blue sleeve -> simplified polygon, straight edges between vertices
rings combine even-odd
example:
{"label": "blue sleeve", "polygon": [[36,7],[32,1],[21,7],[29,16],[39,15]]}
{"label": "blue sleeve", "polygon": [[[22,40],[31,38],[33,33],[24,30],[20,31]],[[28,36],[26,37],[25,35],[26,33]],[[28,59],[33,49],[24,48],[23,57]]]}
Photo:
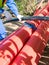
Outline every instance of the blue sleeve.
{"label": "blue sleeve", "polygon": [[7,3],[7,5],[13,13],[17,16],[19,14],[18,11],[16,4],[14,1],[15,0],[7,0],[6,5]]}

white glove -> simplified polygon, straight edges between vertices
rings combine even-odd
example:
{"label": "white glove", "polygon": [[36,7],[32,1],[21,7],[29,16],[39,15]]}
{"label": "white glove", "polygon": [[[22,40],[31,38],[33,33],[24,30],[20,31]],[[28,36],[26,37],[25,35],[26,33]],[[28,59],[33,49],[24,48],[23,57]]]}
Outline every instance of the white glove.
{"label": "white glove", "polygon": [[20,21],[22,20],[20,19],[24,16],[20,15],[17,15],[17,17],[19,20]]}

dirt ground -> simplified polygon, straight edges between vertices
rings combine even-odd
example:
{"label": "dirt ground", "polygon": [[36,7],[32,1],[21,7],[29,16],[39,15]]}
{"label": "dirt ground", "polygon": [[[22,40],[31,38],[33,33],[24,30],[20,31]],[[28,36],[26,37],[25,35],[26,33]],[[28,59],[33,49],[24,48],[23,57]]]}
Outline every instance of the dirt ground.
{"label": "dirt ground", "polygon": [[[18,29],[22,24],[22,22],[18,22],[14,21],[13,22],[7,23],[4,24],[6,28],[8,35],[12,33],[14,31]],[[41,59],[40,58],[39,65],[49,65],[49,43],[48,43],[45,49]]]}

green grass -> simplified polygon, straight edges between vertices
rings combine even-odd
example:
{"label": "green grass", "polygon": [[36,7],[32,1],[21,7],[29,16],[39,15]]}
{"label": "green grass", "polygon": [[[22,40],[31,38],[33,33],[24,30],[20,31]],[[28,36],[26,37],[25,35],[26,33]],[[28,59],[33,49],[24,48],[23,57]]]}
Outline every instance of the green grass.
{"label": "green grass", "polygon": [[36,2],[37,4],[37,0],[15,0],[16,3],[18,8],[19,13],[25,15],[33,15],[34,11],[35,12],[37,6]]}

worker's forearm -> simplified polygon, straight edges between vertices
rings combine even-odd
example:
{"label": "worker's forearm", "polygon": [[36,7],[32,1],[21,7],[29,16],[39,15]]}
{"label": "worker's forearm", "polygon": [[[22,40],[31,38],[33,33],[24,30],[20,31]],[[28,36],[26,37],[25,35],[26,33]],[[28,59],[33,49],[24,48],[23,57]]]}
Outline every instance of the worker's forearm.
{"label": "worker's forearm", "polygon": [[17,7],[16,6],[16,2],[15,4],[14,0],[7,0],[6,5],[7,3],[7,5],[13,13],[17,16],[19,14],[18,11]]}

